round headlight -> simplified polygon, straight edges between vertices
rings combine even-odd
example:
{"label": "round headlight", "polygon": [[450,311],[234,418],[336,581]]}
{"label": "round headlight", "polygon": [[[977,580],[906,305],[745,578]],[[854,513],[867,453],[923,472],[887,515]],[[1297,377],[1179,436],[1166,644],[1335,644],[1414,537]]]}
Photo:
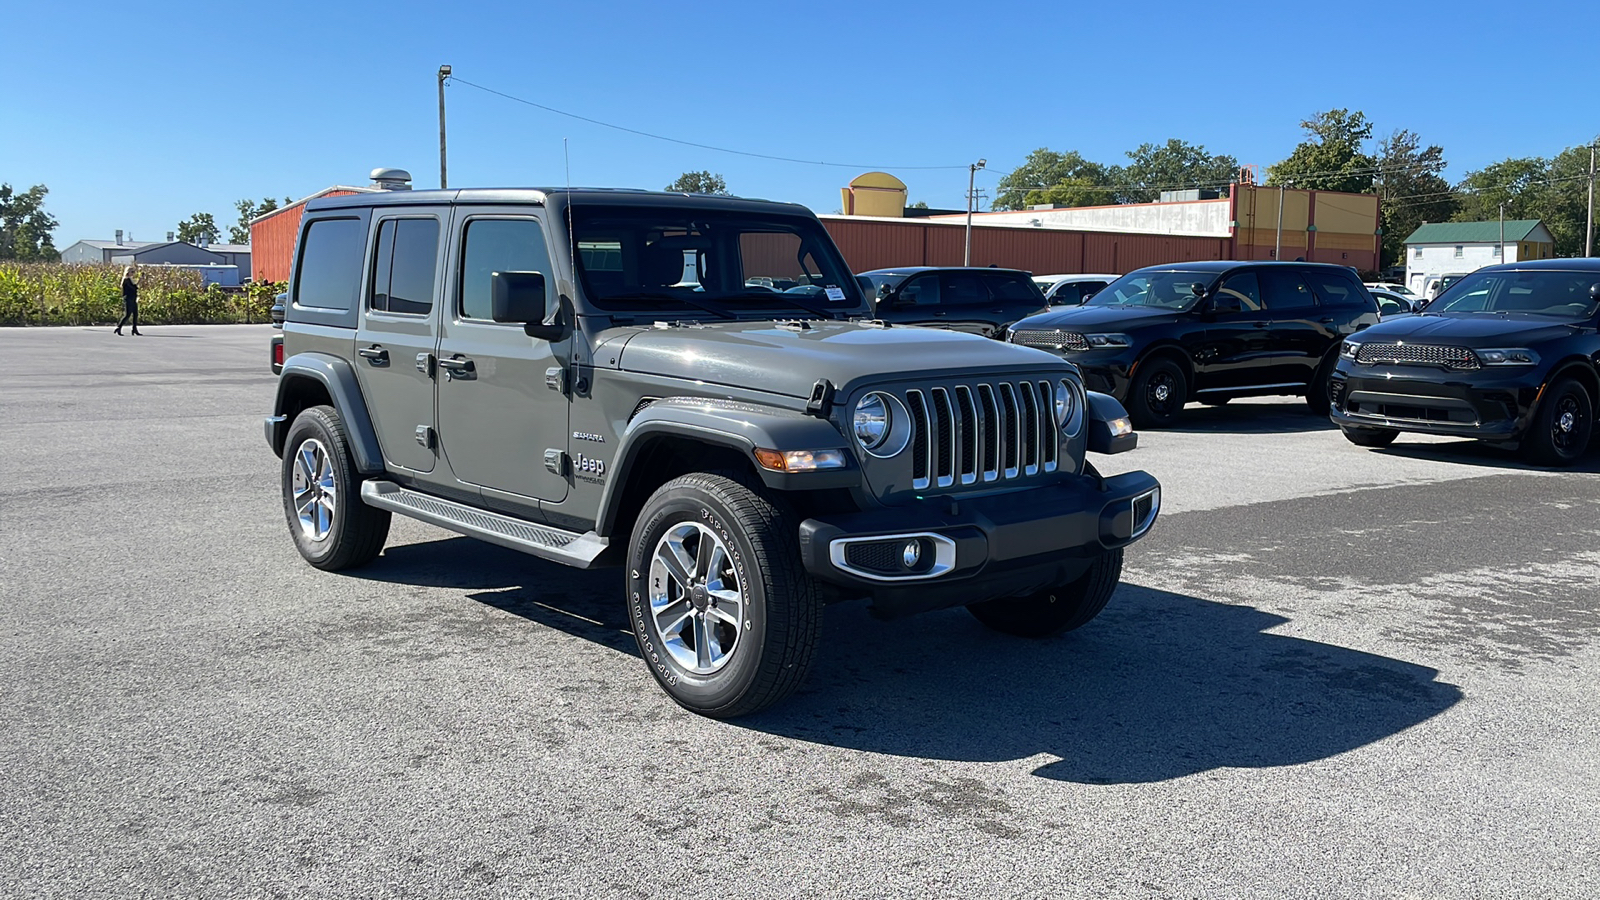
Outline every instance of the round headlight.
{"label": "round headlight", "polygon": [[870,451],[880,448],[888,438],[891,424],[889,408],[881,394],[870,393],[861,398],[855,409],[853,426],[856,437],[863,448]]}
{"label": "round headlight", "polygon": [[1077,386],[1067,381],[1058,381],[1054,391],[1054,409],[1061,432],[1066,437],[1075,437],[1081,430],[1084,418],[1085,397]]}

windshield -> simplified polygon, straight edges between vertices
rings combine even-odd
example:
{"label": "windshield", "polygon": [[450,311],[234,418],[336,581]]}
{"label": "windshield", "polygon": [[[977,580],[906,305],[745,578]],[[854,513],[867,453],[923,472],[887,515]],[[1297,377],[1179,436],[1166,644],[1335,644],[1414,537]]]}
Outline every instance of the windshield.
{"label": "windshield", "polygon": [[1441,294],[1427,309],[1428,313],[1482,314],[1505,313],[1533,314],[1570,319],[1588,319],[1596,314],[1597,304],[1592,288],[1600,284],[1600,273],[1542,270],[1480,272],[1462,277]]}
{"label": "windshield", "polygon": [[572,211],[576,264],[586,297],[597,307],[613,310],[671,309],[676,308],[733,313],[746,309],[833,312],[855,312],[863,303],[860,288],[819,223],[803,218],[731,211],[575,206]]}
{"label": "windshield", "polygon": [[1193,306],[1199,298],[1193,291],[1193,284],[1208,286],[1215,280],[1215,273],[1195,271],[1162,271],[1158,272],[1135,272],[1121,277],[1096,293],[1087,302],[1087,306],[1139,306],[1183,311]]}

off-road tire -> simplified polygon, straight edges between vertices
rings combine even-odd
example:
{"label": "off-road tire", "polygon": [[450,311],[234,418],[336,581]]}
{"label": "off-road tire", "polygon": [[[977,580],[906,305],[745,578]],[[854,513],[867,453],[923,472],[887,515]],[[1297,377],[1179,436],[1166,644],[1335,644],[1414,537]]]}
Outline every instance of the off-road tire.
{"label": "off-road tire", "polygon": [[1392,429],[1358,427],[1352,426],[1341,426],[1341,432],[1348,441],[1358,446],[1372,448],[1381,448],[1386,447],[1393,443],[1400,433]]}
{"label": "off-road tire", "polygon": [[[292,538],[302,557],[314,567],[328,571],[337,571],[361,566],[375,559],[383,549],[391,523],[391,512],[366,505],[359,497],[363,477],[357,471],[349,446],[348,435],[339,413],[331,406],[315,406],[303,410],[292,423],[285,440],[281,471],[281,489],[284,509]],[[325,450],[335,488],[331,521],[325,537],[316,540],[306,534],[296,509],[293,493],[294,472],[301,448],[314,441]]]}
{"label": "off-road tire", "polygon": [[[1126,406],[1133,423],[1140,428],[1157,428],[1175,424],[1187,399],[1187,378],[1182,368],[1170,358],[1161,357],[1142,363],[1129,388]],[[1163,387],[1167,388],[1165,398],[1158,396]]]}
{"label": "off-road tire", "polygon": [[1594,425],[1594,400],[1584,386],[1574,378],[1562,377],[1551,383],[1540,400],[1539,407],[1527,429],[1520,448],[1528,461],[1536,465],[1556,467],[1570,466],[1582,459],[1589,447]]}
{"label": "off-road tire", "polygon": [[999,599],[970,604],[965,608],[986,627],[1011,635],[1030,638],[1046,638],[1079,628],[1093,619],[1103,610],[1119,583],[1124,550],[1103,551],[1083,575],[1068,584],[1040,591],[1024,597]]}
{"label": "off-road tire", "polygon": [[[688,710],[713,718],[730,718],[754,713],[785,699],[802,684],[813,662],[821,621],[823,591],[802,565],[798,542],[798,519],[786,503],[747,483],[738,473],[691,473],[671,480],[655,491],[642,508],[630,541],[625,576],[629,617],[641,654],[651,674],[673,700]],[[743,597],[744,627],[721,669],[700,675],[680,664],[664,646],[657,646],[657,630],[651,621],[651,564],[660,542],[670,530],[689,521],[710,529],[726,548]]]}

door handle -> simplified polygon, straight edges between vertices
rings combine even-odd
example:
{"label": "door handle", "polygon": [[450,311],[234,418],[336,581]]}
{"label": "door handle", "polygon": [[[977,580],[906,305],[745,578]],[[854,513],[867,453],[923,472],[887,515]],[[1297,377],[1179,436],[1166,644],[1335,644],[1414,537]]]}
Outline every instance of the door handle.
{"label": "door handle", "polygon": [[1330,317],[1325,317],[1319,320],[1323,324],[1331,325],[1335,322],[1334,318]]}
{"label": "door handle", "polygon": [[1265,328],[1269,327],[1269,323],[1265,321],[1257,321],[1253,323],[1253,327],[1258,328]]}
{"label": "door handle", "polygon": [[373,345],[372,347],[362,348],[357,351],[360,356],[368,360],[373,366],[386,366],[389,361],[389,356],[388,351],[377,345]]}
{"label": "door handle", "polygon": [[460,378],[466,378],[471,376],[475,369],[473,361],[467,358],[459,356],[449,358],[441,358],[437,360],[437,366],[446,371],[447,377],[452,376]]}
{"label": "door handle", "polygon": [[931,314],[937,317],[942,317],[947,315],[947,313],[943,311],[936,311]]}

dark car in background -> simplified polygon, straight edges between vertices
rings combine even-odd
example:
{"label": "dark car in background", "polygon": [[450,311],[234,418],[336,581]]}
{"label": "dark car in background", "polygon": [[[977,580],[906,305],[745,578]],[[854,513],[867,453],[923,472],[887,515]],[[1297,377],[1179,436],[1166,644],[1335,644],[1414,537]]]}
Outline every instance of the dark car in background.
{"label": "dark car in background", "polygon": [[1283,394],[1304,395],[1313,413],[1327,414],[1329,378],[1343,339],[1379,322],[1378,306],[1350,267],[1315,263],[1204,261],[1136,269],[1099,291],[1082,306],[1049,311],[1014,323],[1007,338],[1013,342],[1054,352],[1078,365],[1090,390],[1109,393],[1124,403],[1135,423],[1147,427],[1172,425],[1190,399],[1218,406],[1235,397]]}
{"label": "dark car in background", "polygon": [[1073,306],[1080,305],[1120,276],[1116,275],[1081,273],[1082,274],[1035,275],[1032,280],[1041,287],[1050,306]]}
{"label": "dark car in background", "polygon": [[1028,272],[1012,269],[965,267],[906,267],[867,271],[857,277],[871,281],[875,317],[892,324],[925,325],[1001,338],[1011,323],[1039,312],[1049,306],[1043,292]]}
{"label": "dark car in background", "polygon": [[1351,442],[1368,447],[1386,447],[1402,432],[1463,436],[1516,446],[1535,464],[1570,465],[1585,455],[1593,433],[1595,406],[1600,400],[1600,259],[1550,259],[1482,268],[1453,284],[1418,314],[1387,322],[1343,341],[1341,357],[1331,379],[1332,418]]}

